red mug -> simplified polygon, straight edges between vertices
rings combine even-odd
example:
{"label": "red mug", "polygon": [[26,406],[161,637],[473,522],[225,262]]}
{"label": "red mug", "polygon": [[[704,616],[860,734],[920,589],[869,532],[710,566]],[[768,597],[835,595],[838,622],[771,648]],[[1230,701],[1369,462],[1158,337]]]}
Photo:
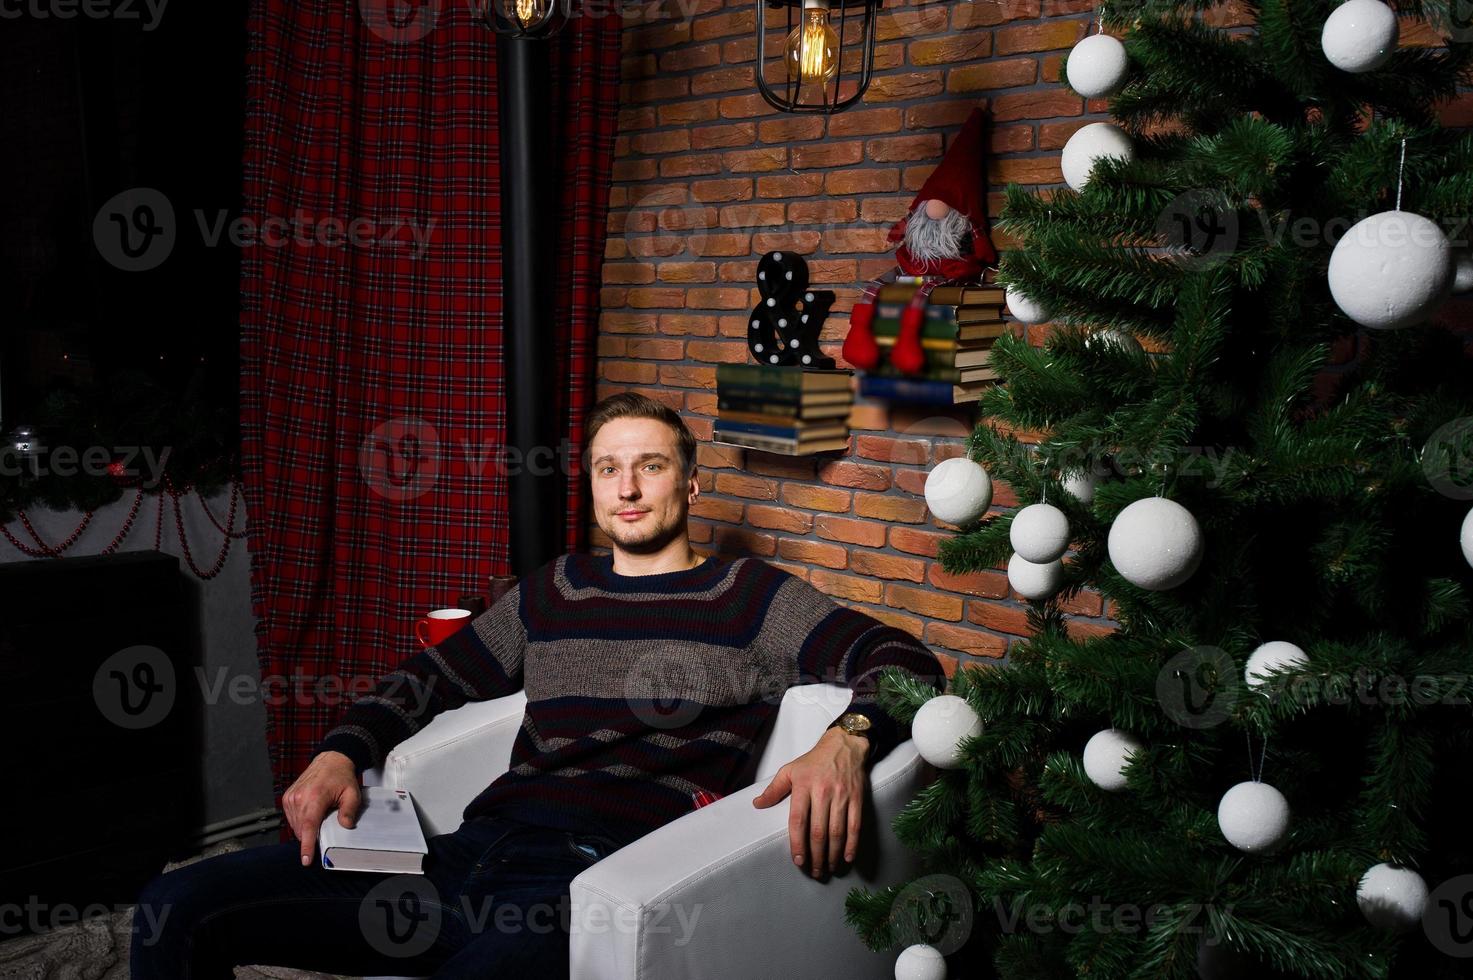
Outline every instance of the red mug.
{"label": "red mug", "polygon": [[437,645],[458,631],[470,622],[472,615],[469,610],[456,608],[434,609],[415,623],[415,634],[422,647]]}

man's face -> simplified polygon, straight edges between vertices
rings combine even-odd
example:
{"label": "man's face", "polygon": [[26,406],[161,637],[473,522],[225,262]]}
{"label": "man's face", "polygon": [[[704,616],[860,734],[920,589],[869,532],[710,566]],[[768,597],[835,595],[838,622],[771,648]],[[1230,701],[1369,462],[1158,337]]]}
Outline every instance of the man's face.
{"label": "man's face", "polygon": [[595,520],[619,550],[642,553],[659,551],[675,537],[686,535],[688,507],[700,493],[696,482],[681,471],[676,434],[668,425],[654,419],[620,418],[603,424],[590,446],[590,473]]}

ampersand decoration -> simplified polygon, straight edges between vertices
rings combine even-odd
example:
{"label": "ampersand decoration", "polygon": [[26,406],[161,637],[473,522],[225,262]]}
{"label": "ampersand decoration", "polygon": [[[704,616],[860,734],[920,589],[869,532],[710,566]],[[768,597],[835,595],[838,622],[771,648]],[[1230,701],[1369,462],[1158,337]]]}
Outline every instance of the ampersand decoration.
{"label": "ampersand decoration", "polygon": [[817,368],[835,368],[834,358],[823,356],[818,345],[818,338],[835,298],[833,291],[808,289],[808,268],[804,259],[796,254],[774,251],[762,256],[757,267],[757,285],[762,298],[749,317],[748,348],[757,363],[768,365],[794,365]]}

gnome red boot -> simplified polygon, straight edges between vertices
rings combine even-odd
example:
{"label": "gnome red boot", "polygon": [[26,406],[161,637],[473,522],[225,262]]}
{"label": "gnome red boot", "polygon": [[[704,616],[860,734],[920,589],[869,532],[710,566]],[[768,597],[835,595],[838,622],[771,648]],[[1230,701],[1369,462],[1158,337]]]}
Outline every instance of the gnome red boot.
{"label": "gnome red boot", "polygon": [[902,374],[919,374],[925,366],[925,358],[921,337],[925,308],[909,305],[902,312],[899,335],[890,353],[890,361]]}
{"label": "gnome red boot", "polygon": [[879,361],[879,349],[871,329],[874,313],[874,304],[866,302],[855,303],[850,318],[850,328],[842,347],[842,357],[856,368],[867,371],[873,370]]}

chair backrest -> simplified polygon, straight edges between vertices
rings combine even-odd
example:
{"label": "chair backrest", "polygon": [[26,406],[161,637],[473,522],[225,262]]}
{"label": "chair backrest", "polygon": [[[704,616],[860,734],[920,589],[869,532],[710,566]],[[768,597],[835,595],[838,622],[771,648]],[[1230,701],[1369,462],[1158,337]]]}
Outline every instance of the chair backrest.
{"label": "chair backrest", "polygon": [[760,738],[752,756],[749,775],[739,784],[743,786],[762,780],[770,779],[782,766],[812,749],[827,727],[852,701],[852,691],[845,686],[827,683],[796,685],[786,691],[772,726],[766,735]]}

